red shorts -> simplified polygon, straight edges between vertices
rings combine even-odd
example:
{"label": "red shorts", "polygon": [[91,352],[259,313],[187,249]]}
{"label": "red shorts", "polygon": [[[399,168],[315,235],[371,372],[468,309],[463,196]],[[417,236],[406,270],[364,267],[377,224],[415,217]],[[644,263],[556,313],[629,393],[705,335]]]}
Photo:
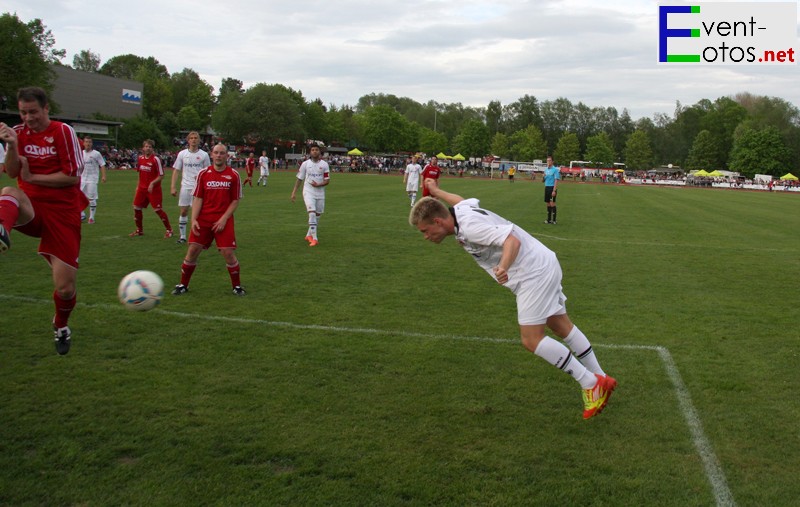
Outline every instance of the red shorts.
{"label": "red shorts", "polygon": [[146,188],[137,187],[133,203],[133,207],[144,209],[150,204],[154,210],[158,210],[162,208],[162,203],[163,199],[161,186],[156,186],[152,192],[148,192]]}
{"label": "red shorts", "polygon": [[28,236],[40,238],[38,253],[44,257],[51,264],[51,257],[55,257],[66,264],[76,269],[79,267],[79,257],[81,238],[81,222],[79,210],[65,210],[64,204],[54,205],[32,199],[31,201],[34,211],[34,218],[26,224],[16,226],[15,229]]}
{"label": "red shorts", "polygon": [[197,219],[200,226],[200,231],[196,234],[193,228],[191,231],[188,240],[189,243],[196,243],[202,245],[204,249],[208,249],[211,245],[212,241],[215,241],[217,248],[236,248],[236,243],[234,227],[234,218],[230,217],[223,230],[216,232],[212,231],[213,222],[204,220],[201,218]]}

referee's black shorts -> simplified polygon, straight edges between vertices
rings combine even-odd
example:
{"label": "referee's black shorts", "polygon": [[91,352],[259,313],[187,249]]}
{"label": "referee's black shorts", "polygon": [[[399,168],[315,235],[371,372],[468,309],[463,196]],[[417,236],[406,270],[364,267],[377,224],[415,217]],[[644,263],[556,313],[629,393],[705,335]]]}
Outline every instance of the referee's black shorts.
{"label": "referee's black shorts", "polygon": [[545,189],[544,197],[544,201],[545,203],[556,202],[556,198],[557,192],[554,196],[554,191],[555,187],[551,186],[546,186]]}

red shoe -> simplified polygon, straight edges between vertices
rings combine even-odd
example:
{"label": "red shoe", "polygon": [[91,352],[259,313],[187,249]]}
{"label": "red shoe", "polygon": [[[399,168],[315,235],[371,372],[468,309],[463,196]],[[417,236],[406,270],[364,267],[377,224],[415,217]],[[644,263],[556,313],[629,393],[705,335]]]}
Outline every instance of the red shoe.
{"label": "red shoe", "polygon": [[305,237],[305,239],[308,243],[309,242],[313,241],[313,237],[310,235],[309,235]]}
{"label": "red shoe", "polygon": [[617,381],[613,378],[609,376],[603,376],[596,374],[597,379],[597,383],[593,388],[583,390],[583,395],[584,407],[583,418],[588,419],[602,412],[607,404],[610,397],[617,385]]}
{"label": "red shoe", "polygon": [[311,247],[315,247],[314,246],[318,245],[318,240],[314,239],[313,239],[309,242],[309,246]]}
{"label": "red shoe", "polygon": [[128,237],[143,236],[143,231],[138,229],[128,235],[130,236]]}
{"label": "red shoe", "polygon": [[174,234],[172,230],[171,229],[167,229],[169,230],[166,230],[164,238],[169,238],[173,237]]}

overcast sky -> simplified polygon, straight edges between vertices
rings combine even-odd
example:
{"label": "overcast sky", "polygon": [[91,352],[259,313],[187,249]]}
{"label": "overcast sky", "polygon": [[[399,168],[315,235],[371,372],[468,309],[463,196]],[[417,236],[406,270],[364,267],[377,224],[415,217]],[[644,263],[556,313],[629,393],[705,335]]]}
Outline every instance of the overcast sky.
{"label": "overcast sky", "polygon": [[627,108],[634,119],[674,112],[676,100],[688,106],[704,98],[713,99],[742,92],[780,97],[800,107],[798,66],[741,66],[657,65],[657,1],[640,0],[559,0],[525,1],[496,0],[314,1],[234,0],[226,2],[170,0],[129,2],[76,0],[4,0],[0,5],[3,12],[15,12],[24,22],[39,17],[56,37],[56,47],[68,51],[63,63],[71,65],[73,56],[84,48],[100,55],[102,62],[125,53],[155,57],[173,73],[190,67],[217,90],[223,77],[239,78],[247,88],[258,82],[280,83],[301,91],[307,99],[320,98],[326,104],[353,105],[366,93],[384,93],[407,97],[423,103],[429,100],[484,107],[493,99],[507,104],[528,93],[543,101],[562,97],[591,106]]}

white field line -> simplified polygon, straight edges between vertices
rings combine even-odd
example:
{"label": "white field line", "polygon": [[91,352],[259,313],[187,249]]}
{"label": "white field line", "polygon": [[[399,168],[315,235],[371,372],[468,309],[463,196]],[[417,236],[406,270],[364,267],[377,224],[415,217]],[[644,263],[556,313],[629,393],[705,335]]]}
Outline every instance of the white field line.
{"label": "white field line", "polygon": [[[736,506],[735,501],[730,490],[724,473],[710,443],[704,433],[700,418],[692,402],[690,394],[669,351],[665,347],[656,345],[616,344],[593,344],[593,347],[623,350],[641,350],[657,352],[673,385],[677,396],[679,407],[689,429],[695,447],[703,463],[704,468],[715,497],[717,506],[722,507]],[[157,313],[180,318],[211,321],[262,325],[282,328],[376,335],[387,335],[434,340],[444,340],[473,342],[518,344],[519,340],[515,339],[443,334],[434,334],[405,331],[305,324],[238,317],[232,317],[180,312],[158,309],[154,309]],[[21,301],[31,303],[53,304],[51,300],[45,300],[27,297],[0,295],[0,299]],[[119,305],[77,303],[80,306],[107,310],[121,309]]]}

